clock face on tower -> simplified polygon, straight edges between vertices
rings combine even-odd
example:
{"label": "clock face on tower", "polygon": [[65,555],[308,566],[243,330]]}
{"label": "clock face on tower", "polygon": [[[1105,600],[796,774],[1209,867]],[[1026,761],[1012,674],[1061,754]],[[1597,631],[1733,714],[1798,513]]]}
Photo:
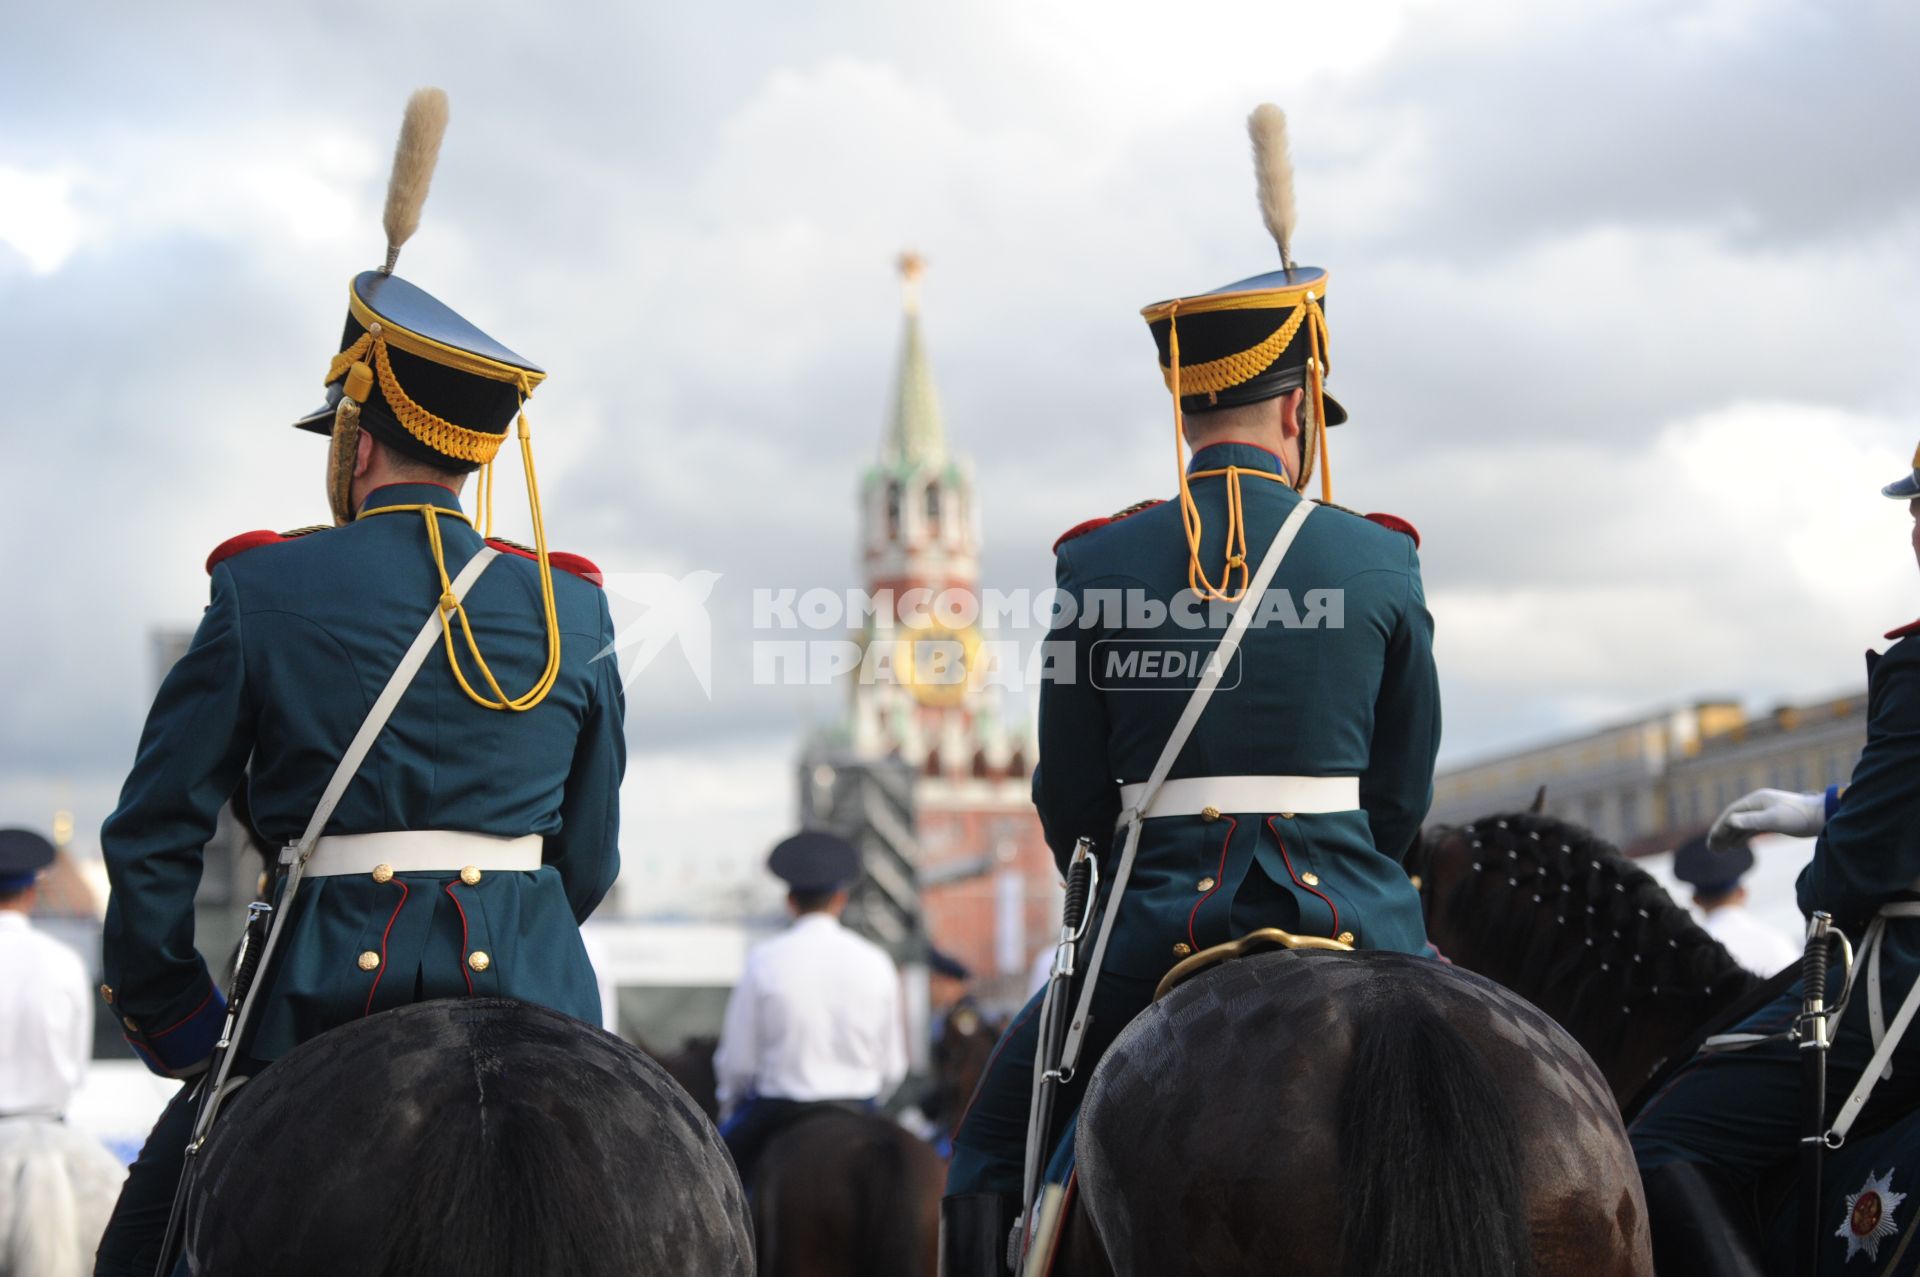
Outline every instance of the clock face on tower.
{"label": "clock face on tower", "polygon": [[937,708],[951,707],[964,701],[976,676],[981,639],[978,630],[972,627],[956,630],[935,624],[913,628],[908,635],[895,640],[894,667],[901,684],[910,687],[920,704]]}

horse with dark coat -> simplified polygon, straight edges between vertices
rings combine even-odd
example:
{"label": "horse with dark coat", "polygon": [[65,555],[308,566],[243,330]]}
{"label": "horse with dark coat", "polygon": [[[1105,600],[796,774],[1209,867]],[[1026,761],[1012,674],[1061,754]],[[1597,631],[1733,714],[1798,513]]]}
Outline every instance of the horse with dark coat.
{"label": "horse with dark coat", "polygon": [[[1408,866],[1420,882],[1429,935],[1453,961],[1509,986],[1550,1015],[1592,1053],[1629,1121],[1658,1094],[1671,1074],[1692,1059],[1705,1038],[1730,1028],[1798,982],[1798,964],[1766,980],[1746,970],[1644,871],[1584,828],[1537,813],[1491,814],[1461,827],[1429,830]],[[1860,1250],[1876,1263],[1878,1241],[1904,1230],[1893,1254],[1871,1270],[1883,1277],[1909,1277],[1920,1270],[1920,1247],[1909,1247],[1907,1220],[1890,1218],[1899,1201],[1874,1190],[1920,1151],[1920,1112],[1906,1112],[1875,1097],[1842,1150],[1829,1154],[1821,1201],[1820,1272],[1845,1273]],[[1785,1163],[1760,1184],[1749,1207],[1776,1272],[1789,1272],[1806,1239],[1796,1236],[1794,1167]],[[1663,1198],[1649,1200],[1656,1213],[1685,1214],[1687,1203]],[[1829,1117],[1839,1097],[1828,1092]],[[1870,1197],[1873,1210],[1856,1209]]]}
{"label": "horse with dark coat", "polygon": [[935,1277],[938,1263],[939,1203],[945,1176],[944,1164],[931,1146],[882,1115],[821,1104],[775,1136],[759,1158],[750,1198],[759,1277]]}
{"label": "horse with dark coat", "polygon": [[1418,845],[1408,869],[1419,879],[1429,938],[1452,962],[1512,988],[1547,1013],[1591,1053],[1624,1110],[1659,1068],[1706,1025],[1747,1002],[1764,981],[1738,964],[1651,875],[1581,827],[1533,812],[1490,815],[1461,828],[1435,828]]}
{"label": "horse with dark coat", "polygon": [[1604,1080],[1578,1045],[1545,1015],[1489,981],[1433,961],[1390,952],[1329,953],[1289,950],[1239,958],[1176,986],[1125,1029],[1098,1066],[1077,1119],[1077,1159],[1064,1234],[1049,1271],[1061,1277],[1285,1272],[1313,1277],[1447,1277],[1491,1275],[1645,1277],[1651,1272],[1644,1204],[1629,1148]]}
{"label": "horse with dark coat", "polygon": [[188,1261],[198,1277],[303,1277],[352,1273],[359,1277],[747,1277],[754,1269],[745,1200],[730,1160],[711,1123],[651,1059],[611,1034],[542,1007],[499,998],[418,1003],[352,1022],[306,1042],[240,1089],[229,1101],[203,1152],[185,1229]]}
{"label": "horse with dark coat", "polygon": [[[934,1277],[937,1263],[940,1194],[944,1179],[943,1161],[933,1148],[887,1117],[821,1103],[772,1136],[756,1162],[750,1198],[758,1277]],[[718,1039],[694,1036],[670,1053],[647,1052],[692,1096],[710,1119],[716,1117],[714,1053]]]}

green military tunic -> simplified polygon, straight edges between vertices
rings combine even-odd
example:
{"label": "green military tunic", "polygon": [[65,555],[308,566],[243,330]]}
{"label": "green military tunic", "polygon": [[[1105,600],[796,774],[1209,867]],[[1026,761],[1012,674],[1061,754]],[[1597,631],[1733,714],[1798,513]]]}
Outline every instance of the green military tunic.
{"label": "green military tunic", "polygon": [[[1415,954],[1427,951],[1419,898],[1401,865],[1427,811],[1440,732],[1440,704],[1415,539],[1334,506],[1309,516],[1277,574],[1233,664],[1172,769],[1171,778],[1253,775],[1357,777],[1361,809],[1341,812],[1235,811],[1147,820],[1105,963],[1109,971],[1156,978],[1183,956],[1265,926]],[[1081,835],[1107,848],[1121,809],[1120,784],[1147,779],[1198,677],[1150,677],[1132,652],[1208,654],[1218,642],[1223,627],[1188,628],[1169,605],[1188,588],[1188,554],[1178,504],[1167,501],[1065,539],[1057,547],[1057,585],[1072,601],[1073,619],[1052,634],[1074,676],[1043,683],[1035,800],[1050,846],[1063,861]],[[1240,478],[1250,570],[1301,497],[1280,481]],[[1192,478],[1193,499],[1207,514],[1199,561],[1213,565],[1226,559],[1225,476]],[[1258,446],[1223,442],[1195,452],[1191,472],[1237,467],[1278,477],[1278,460]],[[1134,615],[1158,623],[1128,624],[1128,595],[1144,602]]]}
{"label": "green military tunic", "polygon": [[[624,768],[623,697],[605,595],[580,574],[553,573],[561,642],[560,675],[547,698],[525,714],[479,707],[458,686],[442,650],[429,655],[331,817],[326,835],[429,829],[544,838],[541,868],[528,872],[362,874],[307,878],[261,997],[246,1054],[267,1061],[336,1024],[409,1001],[473,993],[523,998],[599,1023],[598,988],[577,928],[607,893],[618,871],[618,791]],[[225,1008],[193,935],[193,898],[220,807],[245,779],[254,826],[275,851],[300,836],[347,745],[441,592],[420,513],[363,514],[355,523],[291,538],[249,533],[214,552],[210,603],[188,650],[165,678],[119,804],[101,834],[112,889],[103,942],[107,992],[132,1044],[154,1070],[177,1075],[194,1070],[209,1054]],[[537,564],[512,551],[499,555],[472,587],[465,604],[490,667],[504,688],[524,688],[540,677],[546,654]],[[483,546],[451,491],[431,483],[380,487],[363,509],[428,504],[453,514],[439,519],[450,575]],[[592,565],[558,556],[587,575]]]}
{"label": "green military tunic", "polygon": [[[1108,1045],[1150,999],[1159,978],[1186,955],[1265,927],[1410,953],[1429,953],[1417,891],[1401,867],[1428,808],[1441,722],[1431,631],[1411,528],[1328,507],[1308,516],[1243,639],[1241,648],[1173,767],[1170,778],[1269,776],[1357,778],[1359,809],[1338,812],[1238,811],[1147,819],[1097,985],[1078,1069],[1059,1090],[1057,1120],[1072,1112]],[[1110,909],[1122,785],[1148,778],[1198,679],[1198,660],[1218,645],[1228,613],[1216,617],[1188,591],[1189,558],[1177,503],[1167,502],[1081,525],[1056,544],[1059,603],[1040,700],[1040,757],[1033,792],[1047,841],[1063,864],[1080,836],[1092,837],[1100,859],[1104,909]],[[954,1140],[948,1196],[1019,1191],[1041,997],[1034,996],[1003,1038]],[[1275,477],[1241,477],[1249,572],[1301,497],[1281,481],[1278,458],[1256,446],[1227,442],[1199,449],[1191,461],[1193,498],[1206,515],[1200,562],[1225,560],[1227,478],[1199,474],[1231,466]],[[1182,616],[1218,623],[1186,628]],[[1160,654],[1149,674],[1144,652]]]}

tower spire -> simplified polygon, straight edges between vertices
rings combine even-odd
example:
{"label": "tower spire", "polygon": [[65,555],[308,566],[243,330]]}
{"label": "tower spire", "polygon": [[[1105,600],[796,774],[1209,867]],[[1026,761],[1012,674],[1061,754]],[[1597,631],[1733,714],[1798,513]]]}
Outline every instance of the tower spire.
{"label": "tower spire", "polygon": [[902,352],[897,370],[893,411],[883,451],[885,461],[904,468],[943,464],[947,456],[944,427],[920,328],[920,283],[926,264],[917,252],[905,251],[896,262],[901,276],[904,325]]}

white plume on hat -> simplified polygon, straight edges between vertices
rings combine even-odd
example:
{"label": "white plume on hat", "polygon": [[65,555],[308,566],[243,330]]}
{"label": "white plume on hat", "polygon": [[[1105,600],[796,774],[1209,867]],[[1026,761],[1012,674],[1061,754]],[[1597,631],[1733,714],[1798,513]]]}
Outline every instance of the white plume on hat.
{"label": "white plume on hat", "polygon": [[449,116],[448,96],[439,88],[429,87],[416,90],[409,98],[396,148],[383,217],[388,248],[383,273],[391,273],[402,246],[418,228],[421,211],[428,193]]}
{"label": "white plume on hat", "polygon": [[1291,271],[1294,264],[1290,249],[1296,222],[1293,172],[1289,149],[1286,116],[1280,108],[1270,103],[1262,103],[1248,116],[1248,129],[1252,144],[1258,195],[1264,222],[1279,249],[1283,267]]}

